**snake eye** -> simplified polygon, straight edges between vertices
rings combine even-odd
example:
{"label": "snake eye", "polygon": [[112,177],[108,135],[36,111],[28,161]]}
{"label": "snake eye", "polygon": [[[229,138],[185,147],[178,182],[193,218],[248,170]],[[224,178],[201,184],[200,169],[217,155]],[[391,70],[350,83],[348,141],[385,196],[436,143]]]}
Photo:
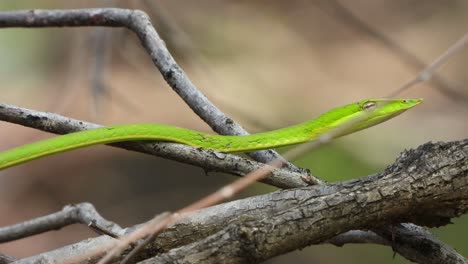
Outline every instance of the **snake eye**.
{"label": "snake eye", "polygon": [[377,102],[369,101],[367,102],[365,102],[362,106],[363,110],[368,111],[369,111],[375,108],[377,104],[375,103]]}

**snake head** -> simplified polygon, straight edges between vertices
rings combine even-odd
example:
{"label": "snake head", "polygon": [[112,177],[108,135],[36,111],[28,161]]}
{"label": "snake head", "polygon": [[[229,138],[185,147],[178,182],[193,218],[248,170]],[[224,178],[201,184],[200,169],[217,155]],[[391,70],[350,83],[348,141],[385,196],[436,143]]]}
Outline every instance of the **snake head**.
{"label": "snake head", "polygon": [[392,118],[412,108],[421,103],[424,99],[368,99],[357,102],[359,108],[356,117],[357,127],[355,125],[356,131],[369,127],[373,126]]}

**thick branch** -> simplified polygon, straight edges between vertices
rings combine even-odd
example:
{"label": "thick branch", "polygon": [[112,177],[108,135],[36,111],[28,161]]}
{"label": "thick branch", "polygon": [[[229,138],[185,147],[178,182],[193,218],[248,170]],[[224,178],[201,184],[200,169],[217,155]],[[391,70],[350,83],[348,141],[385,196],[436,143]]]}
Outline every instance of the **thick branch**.
{"label": "thick branch", "polygon": [[[416,150],[403,153],[399,160],[382,174],[372,177],[328,185],[328,191],[317,193],[317,188],[313,187],[282,191],[276,194],[280,200],[292,199],[297,201],[297,205],[268,217],[255,217],[239,223],[234,223],[215,234],[207,238],[173,250],[141,263],[176,263],[255,263],[313,244],[319,243],[340,233],[355,229],[380,228],[392,223],[409,222],[429,226],[439,226],[449,223],[450,219],[468,212],[468,140],[444,144],[426,144]],[[467,260],[459,256],[455,257],[445,255],[426,257],[425,261],[418,259],[419,263],[463,263]],[[428,247],[424,244],[418,244],[423,253]]]}
{"label": "thick branch", "polygon": [[[466,260],[453,250],[446,246],[423,230],[409,226],[399,226],[399,222],[412,222],[429,226],[435,226],[448,223],[450,219],[468,211],[468,140],[447,143],[425,144],[417,149],[404,152],[396,162],[382,173],[364,178],[338,183],[279,191],[215,206],[198,212],[162,233],[140,256],[147,258],[151,252],[167,252],[153,261],[173,260],[178,257],[184,264],[194,260],[201,261],[200,256],[204,257],[203,261],[216,263],[221,261],[244,262],[252,259],[259,261],[310,245],[328,241],[338,234],[357,229],[378,229],[387,240],[379,241],[372,233],[360,234],[373,243],[391,244],[397,252],[418,263],[462,263]],[[62,262],[75,255],[69,255],[71,250],[66,248],[47,253],[47,259]],[[79,243],[68,247],[80,248],[81,253],[86,252],[87,244]],[[112,240],[101,240],[103,249],[111,246]],[[427,248],[433,248],[431,259],[427,257]],[[26,260],[30,261],[42,257],[36,256]],[[393,228],[385,228],[392,224],[397,226]],[[341,239],[351,240],[341,235]]]}
{"label": "thick branch", "polygon": [[[244,135],[249,134],[241,126],[222,112],[211,102],[200,91],[191,81],[182,69],[176,62],[166,47],[163,40],[159,36],[146,13],[138,10],[134,10],[111,8],[95,9],[59,10],[25,10],[0,12],[0,28],[5,27],[71,27],[92,26],[125,27],[133,31],[138,37],[154,63],[170,86],[190,107],[193,111],[209,125],[215,131],[220,134],[231,135]],[[272,150],[254,152],[249,154],[256,160],[265,163],[281,158],[278,153]],[[295,166],[290,163],[286,163],[289,170],[302,174],[307,174],[308,172]]]}
{"label": "thick branch", "polygon": [[[190,164],[201,167],[208,171],[218,171],[241,176],[245,174],[262,168],[267,165],[234,155],[221,153],[214,151],[191,147],[179,144],[158,142],[157,143],[129,142],[123,143],[113,144],[113,146],[166,158]],[[9,122],[53,133],[64,134],[100,127],[99,125],[66,117],[57,114],[46,112],[41,112],[2,103],[0,103],[0,120]],[[302,178],[303,174],[293,172],[283,169],[275,169],[272,175],[264,179],[263,182],[281,188],[290,188],[303,186],[307,185]]]}

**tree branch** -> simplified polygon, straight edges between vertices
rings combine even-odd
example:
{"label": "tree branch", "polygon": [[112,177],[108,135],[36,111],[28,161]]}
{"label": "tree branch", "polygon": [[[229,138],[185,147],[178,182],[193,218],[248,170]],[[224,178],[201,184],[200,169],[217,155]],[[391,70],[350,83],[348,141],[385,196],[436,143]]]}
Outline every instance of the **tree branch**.
{"label": "tree branch", "polygon": [[0,264],[8,264],[14,262],[16,259],[10,256],[0,253]]}
{"label": "tree branch", "polygon": [[381,236],[387,238],[387,240],[391,241],[391,245],[394,250],[405,256],[405,258],[411,261],[419,263],[436,264],[442,263],[449,264],[463,263],[464,264],[468,263],[468,260],[458,253],[451,247],[445,244],[439,240],[433,235],[425,229],[419,226],[407,223],[388,228],[384,231],[377,231]]}
{"label": "tree branch", "polygon": [[[458,142],[426,144],[417,149],[403,153],[396,163],[380,174],[376,176],[328,185],[328,191],[323,192],[314,187],[280,191],[276,195],[279,200],[293,199],[297,201],[297,205],[267,217],[257,216],[239,223],[233,223],[215,234],[194,243],[171,250],[166,253],[144,261],[142,263],[182,263],[256,263],[313,244],[319,243],[336,235],[354,229],[378,228],[401,222],[410,222],[431,227],[447,224],[451,218],[460,216],[468,211],[468,140]],[[409,259],[422,263],[464,263],[468,261],[458,254],[454,256],[448,253],[457,253],[451,248],[448,252],[444,249],[422,259]],[[426,244],[418,244],[418,256],[430,249]],[[400,242],[398,237],[395,241]]]}
{"label": "tree branch", "polygon": [[93,205],[86,203],[82,203],[80,204],[65,206],[62,211],[13,225],[0,228],[0,243],[27,237],[49,231],[59,229],[71,224],[80,223],[88,225],[91,228],[99,233],[108,235],[112,237],[118,237],[118,235],[122,230],[118,225],[103,218],[96,210]]}
{"label": "tree branch", "polygon": [[[234,263],[241,263],[254,260],[257,262],[307,246],[333,240],[337,234],[346,233],[339,236],[349,242],[357,231],[350,231],[357,229],[374,229],[385,238],[380,241],[370,233],[362,233],[358,234],[372,243],[387,244],[406,258],[420,263],[464,263],[465,259],[452,249],[433,237],[424,229],[408,225],[400,226],[399,222],[411,222],[428,226],[436,226],[447,224],[451,218],[456,217],[468,211],[468,139],[446,143],[429,143],[421,146],[417,149],[404,152],[396,162],[380,174],[339,183],[284,190],[214,206],[197,212],[160,234],[153,243],[140,253],[140,258],[146,259],[153,252],[167,252],[152,260],[156,263],[177,259],[183,263],[189,263],[189,259],[208,262],[230,261]],[[75,259],[90,257],[82,254],[96,248],[96,244],[87,241],[23,260],[17,263],[27,263],[47,256],[48,260],[62,262],[74,257],[73,263],[80,263]],[[114,243],[111,239],[97,238],[103,244],[98,248],[104,250]],[[80,249],[70,256],[72,247]],[[430,260],[427,249],[432,250]]]}
{"label": "tree branch", "polygon": [[[369,36],[381,44],[391,52],[403,60],[403,61],[414,69],[420,71],[426,68],[427,72],[423,71],[427,75],[432,76],[431,81],[435,86],[436,89],[444,95],[451,99],[465,104],[468,99],[468,95],[462,92],[463,87],[457,87],[450,84],[448,80],[441,75],[427,69],[427,64],[411,52],[383,33],[377,30],[356,15],[347,7],[337,0],[333,0],[331,1],[326,1],[326,4],[330,5],[336,14],[334,17],[340,19],[344,25],[351,27]],[[394,93],[394,95],[399,95],[400,90]],[[417,77],[423,79],[423,77]]]}
{"label": "tree branch", "polygon": [[[178,95],[188,104],[190,108],[216,132],[220,134],[229,135],[244,135],[249,134],[241,126],[222,112],[211,102],[200,91],[191,81],[182,69],[176,62],[166,47],[163,40],[159,36],[146,13],[138,10],[133,10],[113,8],[97,8],[95,9],[57,10],[30,10],[8,11],[0,12],[0,28],[5,27],[72,27],[93,26],[124,27],[134,32],[139,38],[143,46],[150,56],[154,64],[159,70],[167,82]],[[277,152],[271,150],[248,153],[251,157],[263,163],[267,163],[277,159],[282,159],[286,165],[287,169],[300,174],[310,174],[305,170],[297,167],[281,158]]]}

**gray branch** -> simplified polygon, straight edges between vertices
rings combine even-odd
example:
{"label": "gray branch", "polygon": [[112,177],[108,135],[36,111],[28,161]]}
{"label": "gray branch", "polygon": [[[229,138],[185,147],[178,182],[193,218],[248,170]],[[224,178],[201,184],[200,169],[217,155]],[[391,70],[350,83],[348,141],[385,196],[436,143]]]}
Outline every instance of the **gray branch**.
{"label": "gray branch", "polygon": [[[150,56],[154,64],[159,70],[167,82],[178,95],[186,102],[189,107],[217,133],[227,135],[244,135],[249,134],[241,126],[222,112],[204,95],[200,91],[191,81],[182,69],[176,62],[166,47],[163,40],[159,36],[146,13],[138,10],[133,10],[113,8],[99,8],[95,9],[59,10],[30,10],[8,11],[0,12],[0,28],[13,27],[74,27],[91,26],[124,27],[134,32],[139,38],[143,46]],[[248,153],[251,157],[260,162],[267,163],[280,158],[279,154],[272,150]],[[286,162],[285,165],[289,170],[302,174],[308,174],[307,170],[301,169],[290,163]]]}
{"label": "gray branch", "polygon": [[[399,222],[410,222],[431,227],[448,224],[452,218],[468,212],[468,140],[458,142],[426,144],[417,149],[403,153],[397,161],[380,175],[328,185],[327,191],[312,187],[281,191],[270,195],[265,195],[263,206],[274,206],[276,201],[293,200],[296,205],[268,216],[257,215],[238,223],[232,223],[218,232],[206,238],[184,246],[176,248],[141,263],[222,263],[257,263],[282,254],[313,244],[319,243],[338,234],[355,229],[381,228],[392,224],[405,230],[394,233],[390,227],[387,234],[393,236],[405,233],[404,239],[410,234],[414,234],[413,230],[398,225]],[[442,250],[434,248],[441,241],[432,242],[427,240],[425,235],[415,246],[419,249],[416,255],[408,259],[421,263],[467,263],[468,261],[450,248],[446,247]],[[394,250],[399,250],[399,246],[409,242],[397,236],[393,240],[399,245]],[[421,234],[421,230],[414,231]]]}
{"label": "gray branch", "polygon": [[16,259],[10,256],[0,253],[0,264],[8,264],[14,262]]}
{"label": "gray branch", "polygon": [[[242,176],[252,171],[258,170],[267,165],[234,155],[221,153],[216,151],[201,149],[179,144],[159,142],[154,143],[134,142],[112,144],[112,145],[129,150],[137,151],[186,163],[201,167],[208,171],[217,171]],[[65,134],[100,127],[99,125],[66,117],[53,113],[37,111],[1,103],[0,104],[0,120],[9,122],[57,134]],[[274,170],[272,174],[262,181],[266,183],[281,188],[290,188],[303,186],[307,185],[302,178],[303,174],[289,171],[284,168]]]}
{"label": "gray branch", "polygon": [[401,224],[385,230],[378,232],[381,236],[387,238],[391,243],[393,249],[403,255],[409,260],[419,263],[437,264],[441,263],[451,264],[460,263],[468,264],[468,260],[459,254],[451,247],[438,240],[437,238],[425,229],[419,226],[412,224]]}
{"label": "gray branch", "polygon": [[[421,146],[417,149],[404,152],[397,161],[382,173],[364,178],[338,183],[284,190],[227,203],[201,210],[160,234],[155,241],[139,254],[144,260],[153,252],[166,252],[150,260],[155,263],[171,262],[177,259],[179,263],[203,262],[210,263],[229,262],[234,263],[257,262],[310,245],[327,242],[339,245],[347,242],[372,243],[391,245],[394,250],[408,259],[420,263],[467,263],[466,259],[421,228],[410,224],[400,225],[399,222],[410,222],[427,226],[439,226],[449,223],[452,218],[468,212],[468,138],[467,140],[445,143],[429,143]],[[89,240],[17,262],[26,263],[40,259],[46,262],[62,262],[72,258],[88,257],[84,253],[97,246],[96,242]],[[97,239],[104,250],[112,246],[112,239],[101,237]],[[373,232],[353,231],[357,229],[374,230],[384,237],[379,239]],[[359,235],[364,240],[353,240]],[[92,259],[99,258],[95,254]],[[74,254],[72,248],[77,250]]]}
{"label": "gray branch", "polygon": [[71,224],[79,223],[86,224],[94,230],[116,238],[122,230],[119,226],[103,218],[96,210],[93,205],[86,203],[82,203],[80,204],[65,206],[61,211],[45,216],[29,220],[28,221],[5,227],[0,228],[0,242],[5,242],[27,237],[48,231],[57,230]]}
{"label": "gray branch", "polygon": [[341,247],[347,244],[375,244],[388,246],[391,245],[391,241],[386,239],[372,231],[353,230],[346,232],[336,236],[322,243],[329,243],[338,247]]}
{"label": "gray branch", "polygon": [[[370,23],[367,23],[354,14],[349,8],[336,0],[331,1],[326,1],[326,4],[330,5],[336,13],[335,17],[342,21],[345,26],[353,27],[358,31],[360,31],[374,39],[414,69],[419,71],[426,68],[427,64],[410,51],[380,31],[376,30]],[[439,90],[442,94],[455,101],[465,104],[468,100],[468,95],[461,91],[464,91],[464,87],[457,87],[450,84],[448,80],[441,75],[436,73],[433,73],[431,80],[437,90]]]}

